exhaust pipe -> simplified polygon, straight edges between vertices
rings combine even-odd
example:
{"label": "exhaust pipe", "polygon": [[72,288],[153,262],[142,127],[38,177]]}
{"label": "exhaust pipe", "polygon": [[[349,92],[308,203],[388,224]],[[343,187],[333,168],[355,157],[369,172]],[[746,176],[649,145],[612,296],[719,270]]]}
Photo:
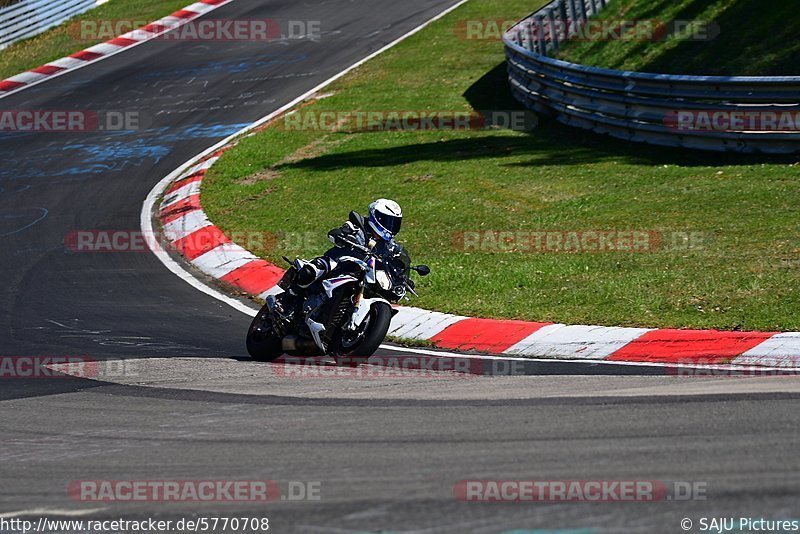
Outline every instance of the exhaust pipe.
{"label": "exhaust pipe", "polygon": [[318,347],[312,340],[294,335],[287,335],[282,340],[282,350],[285,352],[298,352],[304,354],[314,354],[320,352]]}
{"label": "exhaust pipe", "polygon": [[287,335],[282,340],[282,350],[285,352],[293,352],[297,350],[297,341],[298,337],[295,335]]}

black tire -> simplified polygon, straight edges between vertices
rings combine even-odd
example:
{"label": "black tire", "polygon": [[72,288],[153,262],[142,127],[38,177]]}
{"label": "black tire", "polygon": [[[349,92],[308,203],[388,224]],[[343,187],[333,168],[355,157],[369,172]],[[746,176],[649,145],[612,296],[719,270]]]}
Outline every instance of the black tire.
{"label": "black tire", "polygon": [[270,362],[280,357],[283,353],[281,339],[273,334],[272,327],[269,319],[264,317],[270,313],[265,305],[259,312],[253,320],[249,328],[246,340],[247,350],[253,360],[261,362]]}
{"label": "black tire", "polygon": [[343,365],[350,366],[357,366],[366,362],[368,358],[374,354],[385,339],[389,329],[392,316],[392,312],[391,307],[387,304],[380,302],[372,306],[370,311],[369,324],[361,342],[352,349],[345,355],[336,359]]}

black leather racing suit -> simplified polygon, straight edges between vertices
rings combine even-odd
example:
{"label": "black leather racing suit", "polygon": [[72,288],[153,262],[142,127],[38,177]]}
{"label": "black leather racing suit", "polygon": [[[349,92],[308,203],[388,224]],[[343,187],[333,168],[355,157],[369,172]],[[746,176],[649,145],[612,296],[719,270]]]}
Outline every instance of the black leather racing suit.
{"label": "black leather racing suit", "polygon": [[375,240],[363,216],[353,211],[347,221],[340,227],[329,231],[328,236],[335,246],[322,255],[307,262],[298,271],[296,282],[300,288],[306,288],[320,278],[334,269],[339,259],[343,256],[363,257],[363,253],[347,245],[347,241],[354,242],[362,246],[370,248],[374,245]]}

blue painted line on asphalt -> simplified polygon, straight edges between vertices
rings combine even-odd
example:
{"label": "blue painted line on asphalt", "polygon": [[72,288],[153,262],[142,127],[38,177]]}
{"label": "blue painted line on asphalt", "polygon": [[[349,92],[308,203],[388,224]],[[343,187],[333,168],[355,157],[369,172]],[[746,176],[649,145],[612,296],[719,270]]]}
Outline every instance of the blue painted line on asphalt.
{"label": "blue painted line on asphalt", "polygon": [[[35,178],[89,175],[119,172],[129,167],[142,165],[145,161],[157,163],[172,152],[176,143],[197,139],[213,138],[224,138],[244,128],[248,123],[218,123],[216,124],[191,124],[178,129],[163,127],[157,127],[139,131],[108,132],[104,139],[96,142],[83,142],[75,140],[65,145],[56,144],[25,154],[25,161],[15,161],[11,158],[5,160],[5,164],[0,171],[0,178],[12,179],[16,181]],[[57,160],[66,152],[79,152],[82,164],[53,171],[46,171],[36,167],[36,161],[50,161]]]}
{"label": "blue painted line on asphalt", "polygon": [[250,56],[250,58],[238,59],[231,61],[217,61],[194,67],[178,66],[173,68],[152,70],[139,75],[140,79],[187,78],[198,78],[198,81],[203,81],[203,76],[223,72],[231,74],[236,74],[281,65],[289,65],[301,62],[307,59],[307,54],[284,54],[278,55]]}
{"label": "blue painted line on asphalt", "polygon": [[[128,160],[152,158],[157,163],[165,156],[171,152],[171,147],[163,144],[151,144],[141,139],[137,139],[130,142],[116,142],[104,144],[96,143],[78,143],[64,146],[64,150],[79,151],[83,154],[83,162],[91,164],[102,162],[111,162],[115,161],[125,164]],[[114,164],[105,164],[105,170],[112,172],[116,170]]]}

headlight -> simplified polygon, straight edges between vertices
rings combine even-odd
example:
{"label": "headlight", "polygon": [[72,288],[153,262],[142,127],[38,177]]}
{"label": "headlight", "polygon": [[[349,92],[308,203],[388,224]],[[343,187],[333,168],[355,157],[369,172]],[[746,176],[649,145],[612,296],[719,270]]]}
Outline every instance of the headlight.
{"label": "headlight", "polygon": [[392,286],[391,280],[385,271],[381,270],[376,270],[376,280],[380,287],[385,290],[391,290]]}

